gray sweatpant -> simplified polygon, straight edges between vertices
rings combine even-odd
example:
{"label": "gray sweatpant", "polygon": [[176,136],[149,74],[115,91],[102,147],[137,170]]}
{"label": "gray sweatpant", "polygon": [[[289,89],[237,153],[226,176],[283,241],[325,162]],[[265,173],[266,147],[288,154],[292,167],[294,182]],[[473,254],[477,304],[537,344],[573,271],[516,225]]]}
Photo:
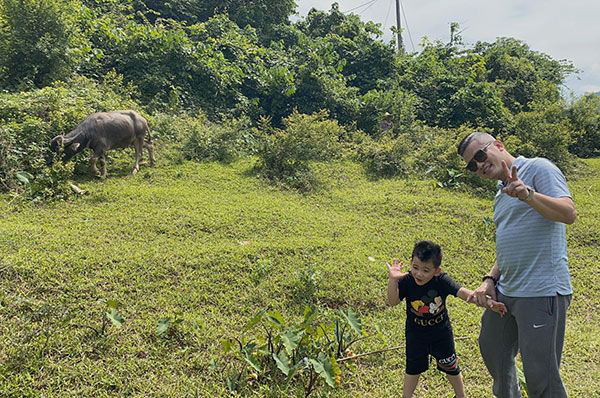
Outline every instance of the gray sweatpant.
{"label": "gray sweatpant", "polygon": [[486,366],[493,379],[493,394],[499,398],[520,398],[521,394],[519,390],[515,364],[516,353],[520,350],[529,398],[566,398],[567,395],[560,376],[559,370],[564,339],[566,314],[572,296],[534,297],[519,298],[504,296],[498,292],[498,300],[506,305],[508,312],[504,317],[490,310],[486,310],[483,315],[479,341],[480,350]]}

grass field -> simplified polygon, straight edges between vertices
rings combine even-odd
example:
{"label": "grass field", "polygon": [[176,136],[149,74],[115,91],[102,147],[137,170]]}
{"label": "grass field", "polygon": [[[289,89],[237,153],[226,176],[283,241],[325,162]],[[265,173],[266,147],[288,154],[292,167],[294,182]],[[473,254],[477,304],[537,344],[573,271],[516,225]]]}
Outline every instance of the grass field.
{"label": "grass field", "polygon": [[[320,165],[317,170],[324,186],[316,193],[306,196],[269,187],[251,173],[253,161],[247,158],[231,165],[161,162],[155,169],[143,168],[136,177],[124,177],[130,161],[112,166],[107,181],[79,181],[89,194],[68,203],[57,203],[41,207],[15,207],[6,196],[0,199],[0,397],[211,397],[228,395],[222,374],[210,363],[221,359],[220,338],[240,334],[244,324],[259,308],[278,310],[287,317],[300,317],[305,306],[306,276],[314,271],[314,299],[323,310],[352,307],[360,316],[371,338],[362,340],[355,353],[403,345],[404,303],[391,309],[385,306],[387,270],[383,262],[395,256],[407,262],[414,241],[427,238],[440,243],[445,251],[444,270],[466,287],[475,288],[494,260],[493,230],[487,221],[492,214],[491,199],[435,188],[433,182],[396,179],[370,181],[359,165],[348,163]],[[569,311],[562,372],[570,397],[600,397],[600,174],[600,158],[588,162],[595,172],[570,184],[577,205],[578,221],[567,228],[570,265],[575,294]],[[404,362],[403,349],[365,357],[344,367],[341,388],[321,391],[325,397],[398,397],[401,393]],[[490,397],[491,381],[479,356],[476,339],[482,310],[451,297],[448,302],[469,397]],[[417,397],[452,397],[451,387],[439,373],[430,368],[417,389]],[[109,326],[104,336],[98,336],[90,327],[99,328],[107,299],[120,301],[125,324],[120,328]],[[157,320],[176,316],[182,319],[176,339],[156,336]],[[302,389],[261,388],[253,396],[302,396]]]}

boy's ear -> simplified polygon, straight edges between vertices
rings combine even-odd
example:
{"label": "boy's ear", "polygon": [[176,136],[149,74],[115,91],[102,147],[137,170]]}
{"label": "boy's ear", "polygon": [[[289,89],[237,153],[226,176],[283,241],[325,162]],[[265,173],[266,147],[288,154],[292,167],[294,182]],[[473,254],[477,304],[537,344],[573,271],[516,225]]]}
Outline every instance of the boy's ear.
{"label": "boy's ear", "polygon": [[442,271],[441,267],[437,267],[436,269],[435,267],[434,275],[437,275],[435,276],[439,275]]}

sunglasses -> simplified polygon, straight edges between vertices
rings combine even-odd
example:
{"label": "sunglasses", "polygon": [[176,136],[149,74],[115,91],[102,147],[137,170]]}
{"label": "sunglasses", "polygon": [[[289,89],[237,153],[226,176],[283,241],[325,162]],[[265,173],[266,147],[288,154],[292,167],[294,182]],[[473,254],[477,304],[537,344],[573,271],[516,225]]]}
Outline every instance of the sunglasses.
{"label": "sunglasses", "polygon": [[477,162],[481,163],[487,160],[487,148],[491,143],[492,145],[493,141],[488,143],[484,146],[478,150],[476,152],[471,160],[467,163],[466,168],[468,170],[472,172],[476,172],[478,168],[478,166]]}

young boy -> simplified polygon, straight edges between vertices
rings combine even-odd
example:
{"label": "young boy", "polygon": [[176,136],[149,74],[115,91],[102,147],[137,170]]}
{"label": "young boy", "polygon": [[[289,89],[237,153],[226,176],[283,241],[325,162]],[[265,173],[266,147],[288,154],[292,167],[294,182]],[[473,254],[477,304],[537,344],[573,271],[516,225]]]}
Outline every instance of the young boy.
{"label": "young boy", "polygon": [[[387,264],[389,271],[387,295],[390,307],[399,303],[405,297],[407,302],[407,313],[405,330],[406,358],[406,371],[403,390],[403,398],[412,397],[418,382],[420,374],[428,369],[430,355],[436,359],[438,369],[446,374],[457,398],[465,398],[463,382],[455,350],[453,331],[445,304],[446,297],[451,294],[467,301],[472,291],[461,287],[446,274],[441,271],[442,251],[440,246],[429,241],[419,241],[413,248],[410,271],[403,274],[399,260],[394,260],[393,265]],[[487,307],[503,315],[507,312],[504,304],[488,299]]]}

